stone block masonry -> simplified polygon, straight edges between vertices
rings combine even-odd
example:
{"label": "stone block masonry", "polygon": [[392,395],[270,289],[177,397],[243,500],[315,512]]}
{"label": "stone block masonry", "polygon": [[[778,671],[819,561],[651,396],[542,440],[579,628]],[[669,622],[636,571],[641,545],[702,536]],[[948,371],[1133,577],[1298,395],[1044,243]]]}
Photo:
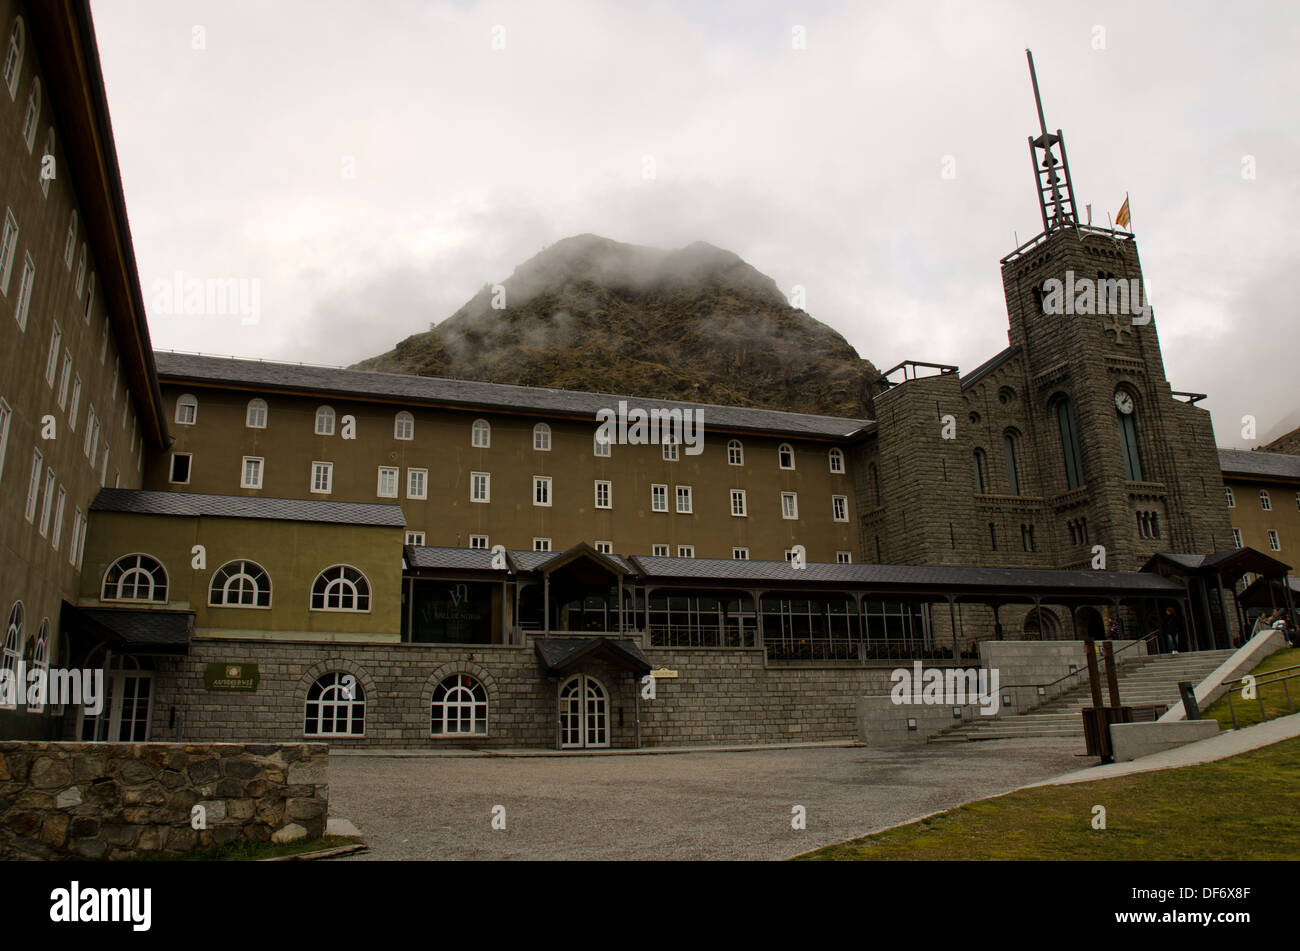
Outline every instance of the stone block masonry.
{"label": "stone block masonry", "polygon": [[[119,859],[145,853],[181,854],[199,848],[242,840],[283,842],[324,835],[328,810],[328,748],[323,744],[46,743],[13,741],[0,743],[0,860]],[[203,806],[203,823],[194,823],[195,806]]]}

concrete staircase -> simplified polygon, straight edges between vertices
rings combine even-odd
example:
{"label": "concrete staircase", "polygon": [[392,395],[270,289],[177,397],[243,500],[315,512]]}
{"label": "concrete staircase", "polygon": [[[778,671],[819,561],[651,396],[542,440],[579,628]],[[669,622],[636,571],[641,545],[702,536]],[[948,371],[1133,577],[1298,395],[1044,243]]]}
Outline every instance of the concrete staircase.
{"label": "concrete staircase", "polygon": [[[1093,704],[1086,673],[1079,677],[1080,685],[1027,713],[977,718],[928,739],[929,743],[957,742],[1034,737],[1084,738],[1081,710]],[[1157,704],[1173,705],[1181,702],[1178,686],[1179,681],[1190,681],[1196,686],[1233,654],[1233,650],[1217,650],[1171,655],[1154,655],[1122,665],[1118,672],[1120,698],[1122,705],[1143,706]],[[1103,681],[1103,701],[1108,703],[1108,694]]]}

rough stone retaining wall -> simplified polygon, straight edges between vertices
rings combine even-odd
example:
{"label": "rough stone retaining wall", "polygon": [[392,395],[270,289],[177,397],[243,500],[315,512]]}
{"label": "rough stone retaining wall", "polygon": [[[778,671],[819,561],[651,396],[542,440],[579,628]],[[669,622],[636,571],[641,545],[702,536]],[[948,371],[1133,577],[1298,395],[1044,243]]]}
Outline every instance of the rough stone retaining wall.
{"label": "rough stone retaining wall", "polygon": [[[140,743],[62,743],[17,741],[0,743],[0,859],[118,859],[145,852],[179,853],[236,840],[285,841],[323,835],[328,813],[328,748],[323,744],[268,745]],[[195,830],[191,824],[194,805],[205,807],[206,829]]]}

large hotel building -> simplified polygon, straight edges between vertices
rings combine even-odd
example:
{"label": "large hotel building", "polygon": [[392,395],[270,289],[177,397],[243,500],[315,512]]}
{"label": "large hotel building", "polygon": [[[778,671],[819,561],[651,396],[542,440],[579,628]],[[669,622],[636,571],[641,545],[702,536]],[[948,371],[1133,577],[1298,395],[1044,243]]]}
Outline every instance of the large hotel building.
{"label": "large hotel building", "polygon": [[[1237,514],[1272,491],[1275,506],[1300,505],[1298,457],[1217,450],[1209,414],[1166,380],[1155,320],[1044,312],[1048,281],[1071,276],[1143,282],[1133,235],[1079,223],[1059,133],[1033,139],[1044,231],[1001,261],[1009,324],[1007,346],[974,370],[906,361],[884,376],[871,421],[153,351],[133,254],[88,5],[82,0],[0,1],[6,51],[0,101],[0,309],[0,610],[7,610],[3,669],[104,667],[112,695],[100,715],[11,696],[0,713],[2,736],[106,740],[292,740],[307,737],[360,746],[603,746],[850,738],[857,697],[884,691],[899,661],[974,666],[985,640],[1102,638],[1107,614],[1139,638],[1172,606],[1193,649],[1231,646],[1246,620],[1238,595],[1255,575],[1272,579],[1287,598],[1285,554],[1300,528]],[[678,443],[608,444],[596,438],[598,416],[623,402],[642,411],[703,411],[702,452]]]}

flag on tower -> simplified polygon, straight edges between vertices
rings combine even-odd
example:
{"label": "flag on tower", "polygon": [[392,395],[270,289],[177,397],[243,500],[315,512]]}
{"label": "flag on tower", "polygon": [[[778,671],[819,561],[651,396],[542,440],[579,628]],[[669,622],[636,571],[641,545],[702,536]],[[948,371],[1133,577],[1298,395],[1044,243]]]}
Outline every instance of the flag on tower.
{"label": "flag on tower", "polygon": [[1122,227],[1131,228],[1131,224],[1128,193],[1119,211],[1116,216],[1116,227]]}

